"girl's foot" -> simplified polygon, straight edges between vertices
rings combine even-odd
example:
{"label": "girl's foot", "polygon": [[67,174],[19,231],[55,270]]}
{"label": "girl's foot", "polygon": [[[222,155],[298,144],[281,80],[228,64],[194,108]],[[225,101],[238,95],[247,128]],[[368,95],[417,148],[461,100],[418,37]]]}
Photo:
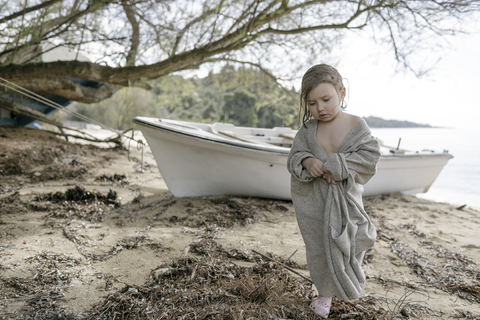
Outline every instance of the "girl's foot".
{"label": "girl's foot", "polygon": [[325,297],[317,297],[312,300],[311,306],[310,304],[310,309],[323,318],[328,318],[328,315],[330,311],[331,305],[331,298]]}

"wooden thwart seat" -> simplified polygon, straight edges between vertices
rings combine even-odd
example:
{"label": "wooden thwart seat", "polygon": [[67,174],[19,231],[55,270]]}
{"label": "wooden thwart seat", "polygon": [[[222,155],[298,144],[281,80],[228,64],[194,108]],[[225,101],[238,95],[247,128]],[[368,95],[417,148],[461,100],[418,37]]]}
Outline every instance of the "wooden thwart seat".
{"label": "wooden thwart seat", "polygon": [[245,142],[263,145],[266,145],[271,146],[271,144],[260,141],[241,135],[235,133],[231,131],[218,131],[218,133],[228,137],[231,138],[239,140]]}
{"label": "wooden thwart seat", "polygon": [[285,139],[294,140],[295,136],[295,134],[293,133],[280,133],[279,136]]}

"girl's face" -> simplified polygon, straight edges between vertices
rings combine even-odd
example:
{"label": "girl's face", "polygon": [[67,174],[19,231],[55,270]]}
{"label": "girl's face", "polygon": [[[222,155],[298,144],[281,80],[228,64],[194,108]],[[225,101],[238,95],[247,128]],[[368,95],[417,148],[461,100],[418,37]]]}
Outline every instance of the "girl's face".
{"label": "girl's face", "polygon": [[307,96],[307,101],[308,107],[310,112],[314,118],[320,121],[327,122],[333,120],[341,111],[341,101],[344,99],[346,91],[344,87],[338,93],[334,87],[331,83],[323,82],[314,87],[312,90],[310,90]]}

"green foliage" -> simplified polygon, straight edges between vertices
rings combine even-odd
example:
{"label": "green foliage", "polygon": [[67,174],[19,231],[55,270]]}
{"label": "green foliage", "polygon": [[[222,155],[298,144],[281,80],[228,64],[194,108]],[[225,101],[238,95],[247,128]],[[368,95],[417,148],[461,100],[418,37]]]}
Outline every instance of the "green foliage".
{"label": "green foliage", "polygon": [[255,127],[258,121],[258,117],[256,111],[257,97],[253,94],[242,88],[237,90],[233,93],[228,93],[223,96],[224,100],[223,111],[225,118],[229,120],[232,120],[239,125],[244,126]]}
{"label": "green foliage", "polygon": [[149,91],[135,88],[126,88],[119,91],[111,98],[95,104],[90,105],[77,103],[74,106],[78,112],[115,128],[124,129],[132,126],[131,119],[136,116],[145,116],[166,118],[197,122],[211,123],[224,121],[243,126],[273,127],[282,125],[298,128],[298,94],[294,91],[288,92],[280,87],[275,81],[261,71],[243,67],[236,69],[230,66],[226,66],[217,74],[210,73],[206,78],[185,78],[177,75],[165,76],[150,83],[153,89]]}
{"label": "green foliage", "polygon": [[81,114],[98,121],[111,127],[123,130],[127,129],[132,126],[131,118],[141,115],[159,116],[152,103],[153,98],[151,93],[142,89],[126,87],[122,89],[110,98],[94,104],[89,104],[75,103],[71,106],[67,107],[74,109]]}
{"label": "green foliage", "polygon": [[221,122],[225,121],[236,125],[264,127],[287,126],[298,128],[298,93],[293,90],[289,92],[283,89],[272,79],[264,73],[256,69],[241,67],[237,69],[231,66],[226,66],[217,74],[210,73],[207,77],[185,79],[179,76],[169,76],[161,78],[153,83],[156,102],[156,107],[168,113],[168,118],[200,122]]}

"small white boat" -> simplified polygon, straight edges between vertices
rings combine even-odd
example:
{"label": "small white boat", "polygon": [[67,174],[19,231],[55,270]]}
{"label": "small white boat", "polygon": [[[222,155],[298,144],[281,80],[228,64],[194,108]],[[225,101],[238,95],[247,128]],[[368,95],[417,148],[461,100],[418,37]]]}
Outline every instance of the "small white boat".
{"label": "small white boat", "polygon": [[[287,158],[296,131],[289,128],[277,127],[272,129],[240,127],[223,123],[207,124],[143,117],[137,117],[132,120],[139,126],[151,149],[163,178],[174,197],[188,197],[222,195],[281,199],[290,200],[290,175],[286,167]],[[452,155],[445,153],[436,153],[431,151],[419,152],[411,152],[382,147],[382,155],[377,168],[377,173],[365,186],[364,196],[376,195],[397,192],[412,194],[426,192]]]}

